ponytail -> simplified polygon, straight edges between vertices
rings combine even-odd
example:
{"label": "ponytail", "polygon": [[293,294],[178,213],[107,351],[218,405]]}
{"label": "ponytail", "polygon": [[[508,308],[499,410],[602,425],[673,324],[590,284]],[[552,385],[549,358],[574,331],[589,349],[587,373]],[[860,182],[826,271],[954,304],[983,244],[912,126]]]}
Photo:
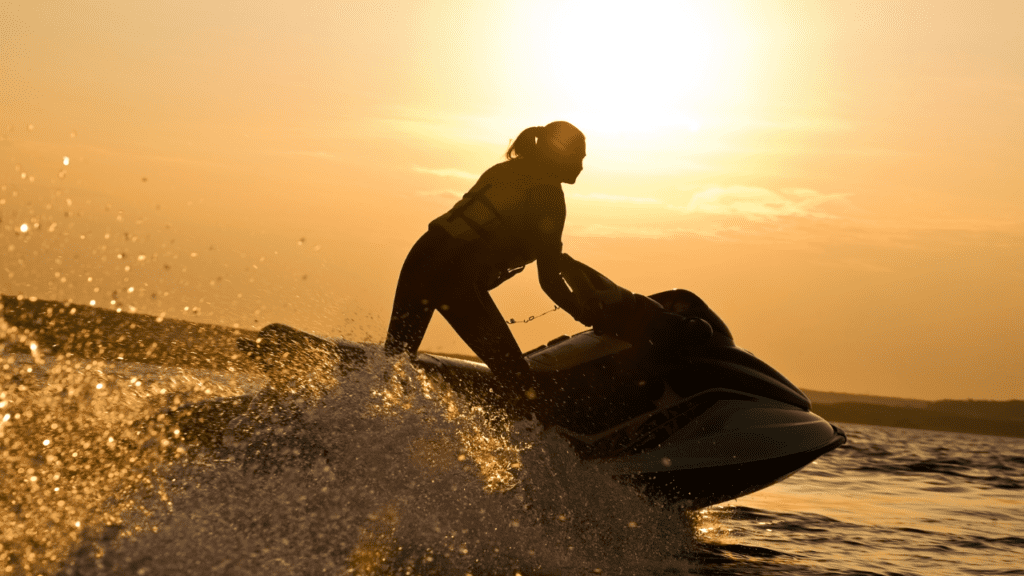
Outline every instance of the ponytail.
{"label": "ponytail", "polygon": [[540,126],[535,126],[523,130],[508,149],[505,155],[508,160],[519,157],[528,158],[537,156],[537,143],[544,133],[544,127]]}
{"label": "ponytail", "polygon": [[557,163],[572,159],[585,153],[585,138],[582,132],[570,123],[563,121],[556,121],[544,126],[537,126],[528,128],[522,131],[508,149],[505,156],[509,160],[516,158],[542,158],[547,162]]}

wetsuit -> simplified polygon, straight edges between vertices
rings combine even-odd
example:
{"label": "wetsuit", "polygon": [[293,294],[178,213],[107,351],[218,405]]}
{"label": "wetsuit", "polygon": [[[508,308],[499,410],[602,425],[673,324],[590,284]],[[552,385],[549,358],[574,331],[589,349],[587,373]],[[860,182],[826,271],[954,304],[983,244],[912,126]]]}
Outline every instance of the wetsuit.
{"label": "wetsuit", "polygon": [[427,231],[411,249],[400,274],[385,348],[388,353],[416,353],[434,311],[438,310],[477,356],[489,366],[503,387],[499,394],[526,395],[532,384],[528,364],[505,321],[488,292],[530,263],[538,260],[542,287],[555,302],[572,313],[575,302],[557,274],[550,271],[561,254],[561,238],[566,212],[563,192],[557,179],[540,171],[526,159],[514,159],[491,167],[453,208],[430,224]]}

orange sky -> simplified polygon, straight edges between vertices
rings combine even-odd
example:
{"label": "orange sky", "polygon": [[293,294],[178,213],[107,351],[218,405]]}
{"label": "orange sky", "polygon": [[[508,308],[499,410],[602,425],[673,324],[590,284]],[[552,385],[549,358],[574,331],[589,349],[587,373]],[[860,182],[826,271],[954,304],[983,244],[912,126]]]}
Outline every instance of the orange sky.
{"label": "orange sky", "polygon": [[[522,128],[565,118],[589,136],[585,171],[567,193],[566,251],[637,292],[686,287],[700,294],[728,322],[738,341],[805,388],[924,398],[1024,399],[1024,2],[487,2],[471,3],[241,2],[15,2],[0,7],[0,292],[109,305],[252,328],[277,320],[322,333],[380,341],[401,262],[416,238],[500,156]],[[551,308],[531,269],[494,292],[505,316],[523,318]],[[581,327],[560,312],[512,329],[524,350]],[[424,349],[466,351],[439,316],[428,334]]]}

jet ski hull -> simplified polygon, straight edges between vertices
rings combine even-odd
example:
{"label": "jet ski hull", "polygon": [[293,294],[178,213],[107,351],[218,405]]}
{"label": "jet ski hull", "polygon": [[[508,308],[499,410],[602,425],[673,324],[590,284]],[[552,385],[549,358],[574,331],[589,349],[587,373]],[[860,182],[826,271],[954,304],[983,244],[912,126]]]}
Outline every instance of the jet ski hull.
{"label": "jet ski hull", "polygon": [[829,442],[814,449],[751,462],[633,474],[616,476],[622,480],[636,486],[645,494],[655,499],[672,503],[682,503],[688,508],[700,508],[735,499],[760,490],[782,481],[796,473],[821,456],[846,443],[846,435],[839,429],[833,426],[833,437]]}

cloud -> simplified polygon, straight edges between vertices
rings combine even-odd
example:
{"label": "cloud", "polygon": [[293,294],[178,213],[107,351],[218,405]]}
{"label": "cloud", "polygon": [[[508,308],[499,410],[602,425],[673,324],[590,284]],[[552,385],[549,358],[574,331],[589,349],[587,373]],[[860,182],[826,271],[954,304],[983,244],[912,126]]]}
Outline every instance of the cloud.
{"label": "cloud", "polygon": [[292,156],[301,156],[322,159],[334,159],[335,156],[326,152],[322,151],[296,150],[276,150],[274,151],[268,151],[269,154]]}
{"label": "cloud", "polygon": [[741,241],[751,238],[796,241],[822,234],[825,229],[840,226],[859,214],[846,200],[846,195],[829,195],[810,189],[796,188],[776,190],[750,186],[709,187],[694,194],[686,204],[674,204],[668,199],[596,193],[570,195],[580,212],[575,219],[571,217],[566,232],[574,236],[607,237],[657,238],[693,235],[725,241]]}
{"label": "cloud", "polygon": [[422,190],[414,192],[416,195],[421,196],[448,199],[461,199],[465,193],[464,191],[458,191],[451,189],[434,189],[432,190]]}
{"label": "cloud", "polygon": [[373,124],[388,131],[398,132],[411,137],[427,141],[433,146],[447,142],[470,143],[482,145],[502,145],[502,138],[494,139],[498,135],[510,134],[513,138],[526,124],[516,129],[518,123],[504,116],[455,114],[412,107],[394,107],[389,107],[389,115],[371,120]]}
{"label": "cloud", "polygon": [[794,188],[775,191],[766,188],[745,186],[731,186],[710,188],[694,194],[687,205],[681,209],[682,213],[738,217],[757,222],[772,221],[782,217],[791,217],[821,219],[836,219],[836,215],[827,210],[826,205],[844,199],[845,195],[829,195],[808,189]]}
{"label": "cloud", "polygon": [[611,203],[634,204],[645,204],[652,205],[663,204],[660,200],[649,198],[619,195],[603,194],[598,193],[596,194],[566,194],[571,198],[576,200],[600,202]]}
{"label": "cloud", "polygon": [[866,217],[849,219],[832,228],[831,233],[834,239],[841,239],[847,243],[870,244],[907,249],[958,250],[973,246],[985,246],[991,249],[1024,249],[1024,220],[940,219],[926,217],[909,219],[887,219]]}
{"label": "cloud", "polygon": [[843,118],[831,116],[788,116],[773,118],[762,118],[742,117],[724,118],[719,122],[729,130],[743,129],[748,130],[762,130],[774,132],[784,131],[789,132],[815,132],[819,133],[842,132],[848,132],[855,129],[855,125]]}
{"label": "cloud", "polygon": [[413,166],[412,168],[414,172],[442,177],[455,178],[470,180],[476,181],[480,175],[453,168],[446,168],[434,169],[417,166]]}
{"label": "cloud", "polygon": [[[204,158],[200,158],[143,153],[134,150],[116,149],[87,145],[83,145],[80,150],[89,153],[94,153],[114,157],[128,157],[137,160],[141,160],[169,164],[181,164],[195,166],[211,167],[222,169],[232,169],[231,165],[226,163],[210,161]],[[48,143],[44,146],[48,148],[51,147]]]}
{"label": "cloud", "polygon": [[679,235],[686,232],[676,228],[662,228],[647,226],[624,226],[595,223],[587,224],[568,224],[565,232],[566,236],[592,238],[635,238],[656,239],[667,238]]}

